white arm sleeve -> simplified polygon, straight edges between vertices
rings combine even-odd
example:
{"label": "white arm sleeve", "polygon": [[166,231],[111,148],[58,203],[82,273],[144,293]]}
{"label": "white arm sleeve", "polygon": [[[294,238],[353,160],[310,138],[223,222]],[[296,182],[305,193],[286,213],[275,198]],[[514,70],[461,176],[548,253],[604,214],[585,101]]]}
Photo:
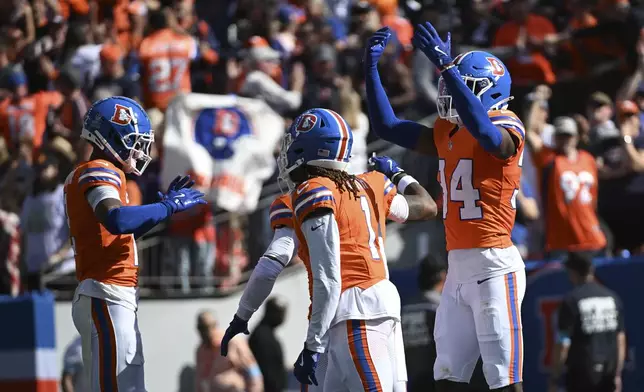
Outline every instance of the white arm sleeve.
{"label": "white arm sleeve", "polygon": [[290,228],[283,227],[275,230],[273,240],[253,271],[241,297],[236,315],[242,319],[248,321],[270,294],[274,285],[276,279],[284,268],[291,260],[295,252],[294,231]]}
{"label": "white arm sleeve", "polygon": [[115,187],[107,185],[101,185],[91,189],[90,191],[86,193],[86,199],[94,211],[98,204],[102,201],[106,199],[116,199],[120,201],[120,196],[119,192]]}
{"label": "white arm sleeve", "polygon": [[409,215],[409,206],[405,197],[400,194],[396,194],[393,199],[389,211],[388,218],[398,223],[405,223]]}
{"label": "white arm sleeve", "polygon": [[307,242],[311,263],[311,271],[313,279],[312,286],[312,310],[306,340],[306,348],[316,352],[325,352],[327,341],[327,333],[336,314],[341,292],[340,247],[340,238],[336,220],[332,212],[321,216],[305,220],[302,225],[302,230]]}

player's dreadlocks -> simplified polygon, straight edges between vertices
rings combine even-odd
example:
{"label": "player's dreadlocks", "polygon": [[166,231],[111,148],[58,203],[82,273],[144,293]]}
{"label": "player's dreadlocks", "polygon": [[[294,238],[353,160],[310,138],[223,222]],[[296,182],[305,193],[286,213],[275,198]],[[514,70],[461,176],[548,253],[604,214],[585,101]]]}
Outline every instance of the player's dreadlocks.
{"label": "player's dreadlocks", "polygon": [[360,189],[366,187],[362,179],[343,171],[314,166],[307,165],[306,170],[309,177],[326,177],[333,181],[338,188],[339,192],[342,193],[345,191],[350,192],[354,199],[358,199]]}

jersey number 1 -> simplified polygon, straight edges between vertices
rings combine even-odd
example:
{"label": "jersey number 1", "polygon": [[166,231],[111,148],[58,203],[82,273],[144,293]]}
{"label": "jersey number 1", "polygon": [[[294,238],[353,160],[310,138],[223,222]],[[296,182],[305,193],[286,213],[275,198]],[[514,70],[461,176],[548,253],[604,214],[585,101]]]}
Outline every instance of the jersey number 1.
{"label": "jersey number 1", "polygon": [[461,220],[473,220],[482,218],[482,208],[476,204],[480,199],[480,194],[479,190],[473,187],[473,161],[470,159],[461,159],[459,160],[450,177],[449,191],[446,179],[445,166],[446,164],[444,159],[439,159],[439,170],[440,182],[442,190],[443,206],[442,211],[443,219],[446,219],[448,206],[448,196],[450,201],[463,203],[459,210],[459,215]]}
{"label": "jersey number 1", "polygon": [[380,260],[380,254],[376,245],[376,234],[373,228],[371,220],[371,212],[369,203],[366,196],[361,196],[360,199],[361,209],[364,214],[369,237],[368,242],[371,255],[374,260]]}

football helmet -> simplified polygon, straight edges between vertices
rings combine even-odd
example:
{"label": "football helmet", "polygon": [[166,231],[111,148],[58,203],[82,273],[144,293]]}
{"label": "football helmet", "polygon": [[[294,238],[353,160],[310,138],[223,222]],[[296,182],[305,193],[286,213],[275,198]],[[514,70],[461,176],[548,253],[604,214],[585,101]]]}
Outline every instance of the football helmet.
{"label": "football helmet", "polygon": [[151,128],[150,120],[144,109],[135,101],[129,98],[120,96],[114,96],[97,101],[91,107],[85,116],[81,137],[87,140],[96,148],[121,165],[124,172],[141,175],[151,161],[150,150],[151,146],[154,141],[154,132]]}
{"label": "football helmet", "polygon": [[353,134],[345,120],[337,113],[329,109],[315,108],[306,111],[295,119],[282,141],[280,152],[278,159],[279,177],[280,182],[286,183],[289,191],[294,190],[296,185],[290,177],[291,172],[302,165],[316,166],[336,170],[347,171],[349,165],[353,142]]}
{"label": "football helmet", "polygon": [[[481,51],[470,51],[459,55],[454,59],[453,63],[457,68],[464,82],[480,100],[487,111],[506,109],[509,101],[513,98],[510,94],[511,84],[511,78],[508,70],[501,60],[489,53]],[[452,97],[449,92],[442,76],[438,80],[439,95],[437,101],[438,114],[442,118],[454,123],[459,123],[459,116],[452,102]]]}

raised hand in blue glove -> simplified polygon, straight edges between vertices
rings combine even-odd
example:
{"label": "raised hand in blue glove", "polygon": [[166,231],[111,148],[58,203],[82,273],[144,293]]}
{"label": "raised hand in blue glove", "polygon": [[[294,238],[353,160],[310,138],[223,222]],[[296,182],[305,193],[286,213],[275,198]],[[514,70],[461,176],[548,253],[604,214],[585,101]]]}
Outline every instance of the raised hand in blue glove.
{"label": "raised hand in blue glove", "polygon": [[431,23],[427,22],[418,25],[412,39],[414,46],[422,51],[426,56],[437,68],[441,70],[446,66],[452,63],[453,60],[451,54],[451,33],[447,34],[446,42],[442,40]]}
{"label": "raised hand in blue glove", "polygon": [[364,61],[365,67],[375,68],[377,66],[379,58],[381,57],[388,42],[391,37],[392,33],[388,27],[383,27],[377,31],[368,39],[366,49],[365,48]]}
{"label": "raised hand in blue glove", "polygon": [[188,175],[184,176],[179,175],[171,182],[165,195],[160,190],[157,194],[159,200],[163,200],[167,197],[165,196],[172,191],[178,191],[183,188],[192,188],[196,181],[190,179],[192,178]]}
{"label": "raised hand in blue glove", "polygon": [[221,342],[221,355],[225,357],[228,352],[228,345],[231,339],[235,336],[240,333],[249,334],[248,326],[248,322],[242,319],[235,315],[233,319],[226,330]]}
{"label": "raised hand in blue glove", "polygon": [[318,384],[315,373],[320,354],[307,349],[304,347],[295,364],[293,373],[297,380],[302,384],[310,385],[312,384],[317,386]]}
{"label": "raised hand in blue glove", "polygon": [[376,156],[375,154],[371,157],[370,157],[368,162],[371,168],[372,169],[382,173],[390,179],[397,173],[403,171],[403,169],[399,167],[396,161],[391,158],[387,156]]}
{"label": "raised hand in blue glove", "polygon": [[184,211],[199,204],[206,204],[207,202],[203,200],[204,194],[196,190],[190,188],[195,183],[191,181],[188,176],[181,178],[179,177],[172,182],[166,194],[161,196],[161,203],[167,206],[173,214]]}

